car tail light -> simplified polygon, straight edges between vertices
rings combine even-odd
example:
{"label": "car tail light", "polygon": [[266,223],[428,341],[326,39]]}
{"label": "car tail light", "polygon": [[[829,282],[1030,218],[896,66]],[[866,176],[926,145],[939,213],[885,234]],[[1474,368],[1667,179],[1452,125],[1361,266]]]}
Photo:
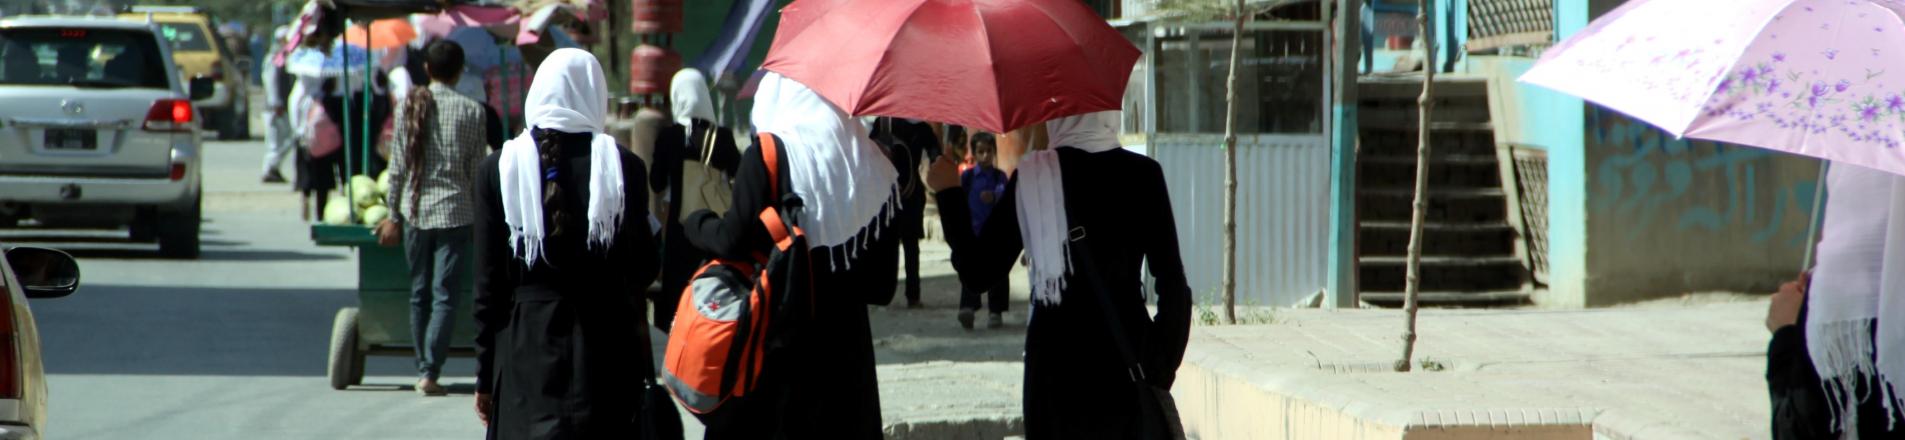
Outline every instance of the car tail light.
{"label": "car tail light", "polygon": [[20,367],[20,357],[17,350],[17,340],[18,334],[14,326],[14,305],[12,296],[0,289],[0,333],[0,351],[0,399],[18,399],[22,397],[20,376],[22,371]]}
{"label": "car tail light", "polygon": [[170,168],[169,179],[172,181],[181,181],[186,175],[187,165],[183,163],[172,163]]}
{"label": "car tail light", "polygon": [[144,122],[143,129],[150,131],[169,131],[176,132],[189,131],[195,119],[191,101],[179,99],[162,99],[155,102],[149,110]]}

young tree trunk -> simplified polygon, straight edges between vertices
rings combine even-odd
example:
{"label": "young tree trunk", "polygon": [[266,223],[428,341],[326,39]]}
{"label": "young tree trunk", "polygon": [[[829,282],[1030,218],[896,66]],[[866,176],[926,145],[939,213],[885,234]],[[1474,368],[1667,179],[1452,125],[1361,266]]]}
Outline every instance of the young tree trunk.
{"label": "young tree trunk", "polygon": [[1411,370],[1414,346],[1417,339],[1416,328],[1420,282],[1420,264],[1424,221],[1427,210],[1428,192],[1428,178],[1431,146],[1430,142],[1433,100],[1432,91],[1435,67],[1435,43],[1428,23],[1433,3],[1429,0],[1421,0],[1417,20],[1424,47],[1423,78],[1422,93],[1419,98],[1419,115],[1417,165],[1409,240],[1407,251],[1404,307],[1406,316],[1402,357],[1395,366],[1398,372],[1407,372]]}
{"label": "young tree trunk", "polygon": [[1228,76],[1225,123],[1225,188],[1223,233],[1224,237],[1224,252],[1222,286],[1225,305],[1225,319],[1230,324],[1236,324],[1236,202],[1237,194],[1236,161],[1237,151],[1236,107],[1238,83],[1237,70],[1240,63],[1241,42],[1248,16],[1245,6],[1245,0],[1237,0],[1236,6]]}

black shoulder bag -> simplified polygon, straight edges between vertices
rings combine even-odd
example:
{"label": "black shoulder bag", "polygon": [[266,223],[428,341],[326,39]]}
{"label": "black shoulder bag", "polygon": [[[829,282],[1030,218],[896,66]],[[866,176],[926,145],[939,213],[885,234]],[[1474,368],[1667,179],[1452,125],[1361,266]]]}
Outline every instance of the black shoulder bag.
{"label": "black shoulder bag", "polygon": [[[1125,369],[1139,397],[1140,413],[1140,439],[1156,439],[1185,440],[1186,436],[1174,399],[1168,390],[1153,385],[1147,379],[1142,360],[1138,357],[1117,313],[1110,292],[1099,277],[1101,273],[1095,265],[1084,226],[1073,226],[1069,235],[1069,258],[1073,271],[1068,280],[1068,293],[1081,293],[1092,292],[1100,301],[1099,307],[1105,315],[1104,321],[1124,361]],[[1068,197],[1065,208],[1072,213],[1071,203]],[[1070,193],[1069,185],[1064,189]]]}

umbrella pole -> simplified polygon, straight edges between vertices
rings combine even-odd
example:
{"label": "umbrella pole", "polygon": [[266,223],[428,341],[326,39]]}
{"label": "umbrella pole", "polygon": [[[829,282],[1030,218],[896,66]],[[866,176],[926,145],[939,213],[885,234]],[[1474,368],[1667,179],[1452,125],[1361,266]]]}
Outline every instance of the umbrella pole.
{"label": "umbrella pole", "polygon": [[[348,50],[350,46],[348,42],[348,31],[349,23],[346,23],[346,32],[339,36],[341,43],[337,49],[342,60],[340,86],[335,90],[342,93],[342,119],[338,119],[342,135],[341,139],[346,145],[342,148],[344,171],[344,178],[343,192],[345,203],[354,203],[351,185],[349,183],[353,161],[353,156],[348,144],[352,134],[352,126],[349,122],[353,114],[351,110],[351,93]],[[355,209],[351,209],[350,220],[352,224],[359,223]]]}
{"label": "umbrella pole", "polygon": [[[373,95],[372,78],[375,59],[375,55],[370,47],[370,42],[366,41],[366,64],[364,70],[364,79],[363,90],[364,98],[361,102],[362,110],[361,118],[363,130],[359,130],[362,141],[361,145],[363,149],[361,157],[362,164],[361,169],[364,174],[369,174],[371,161],[370,156],[375,153],[371,143],[371,107]],[[368,41],[368,23],[367,26],[367,39]]]}
{"label": "umbrella pole", "polygon": [[502,114],[500,117],[506,134],[512,132],[510,107],[508,98],[508,86],[509,80],[507,73],[509,67],[507,63],[506,51],[503,46],[499,45],[497,47],[500,66],[497,71],[499,81],[497,94]]}
{"label": "umbrella pole", "polygon": [[1823,204],[1826,196],[1826,176],[1832,161],[1822,159],[1811,210],[1809,217],[1808,230],[1805,243],[1804,255],[1800,272],[1805,274],[1814,264],[1816,255],[1815,251],[1818,243],[1822,217]]}

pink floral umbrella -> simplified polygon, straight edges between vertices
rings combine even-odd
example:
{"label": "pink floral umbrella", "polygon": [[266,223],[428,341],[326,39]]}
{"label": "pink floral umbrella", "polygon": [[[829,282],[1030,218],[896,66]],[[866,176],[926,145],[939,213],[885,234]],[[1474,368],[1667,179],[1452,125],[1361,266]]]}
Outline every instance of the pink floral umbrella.
{"label": "pink floral umbrella", "polygon": [[1905,0],[1633,0],[1589,24],[1583,31],[1549,50],[1521,80],[1582,98],[1658,126],[1674,135],[1768,148],[1905,174],[1905,66]]}

